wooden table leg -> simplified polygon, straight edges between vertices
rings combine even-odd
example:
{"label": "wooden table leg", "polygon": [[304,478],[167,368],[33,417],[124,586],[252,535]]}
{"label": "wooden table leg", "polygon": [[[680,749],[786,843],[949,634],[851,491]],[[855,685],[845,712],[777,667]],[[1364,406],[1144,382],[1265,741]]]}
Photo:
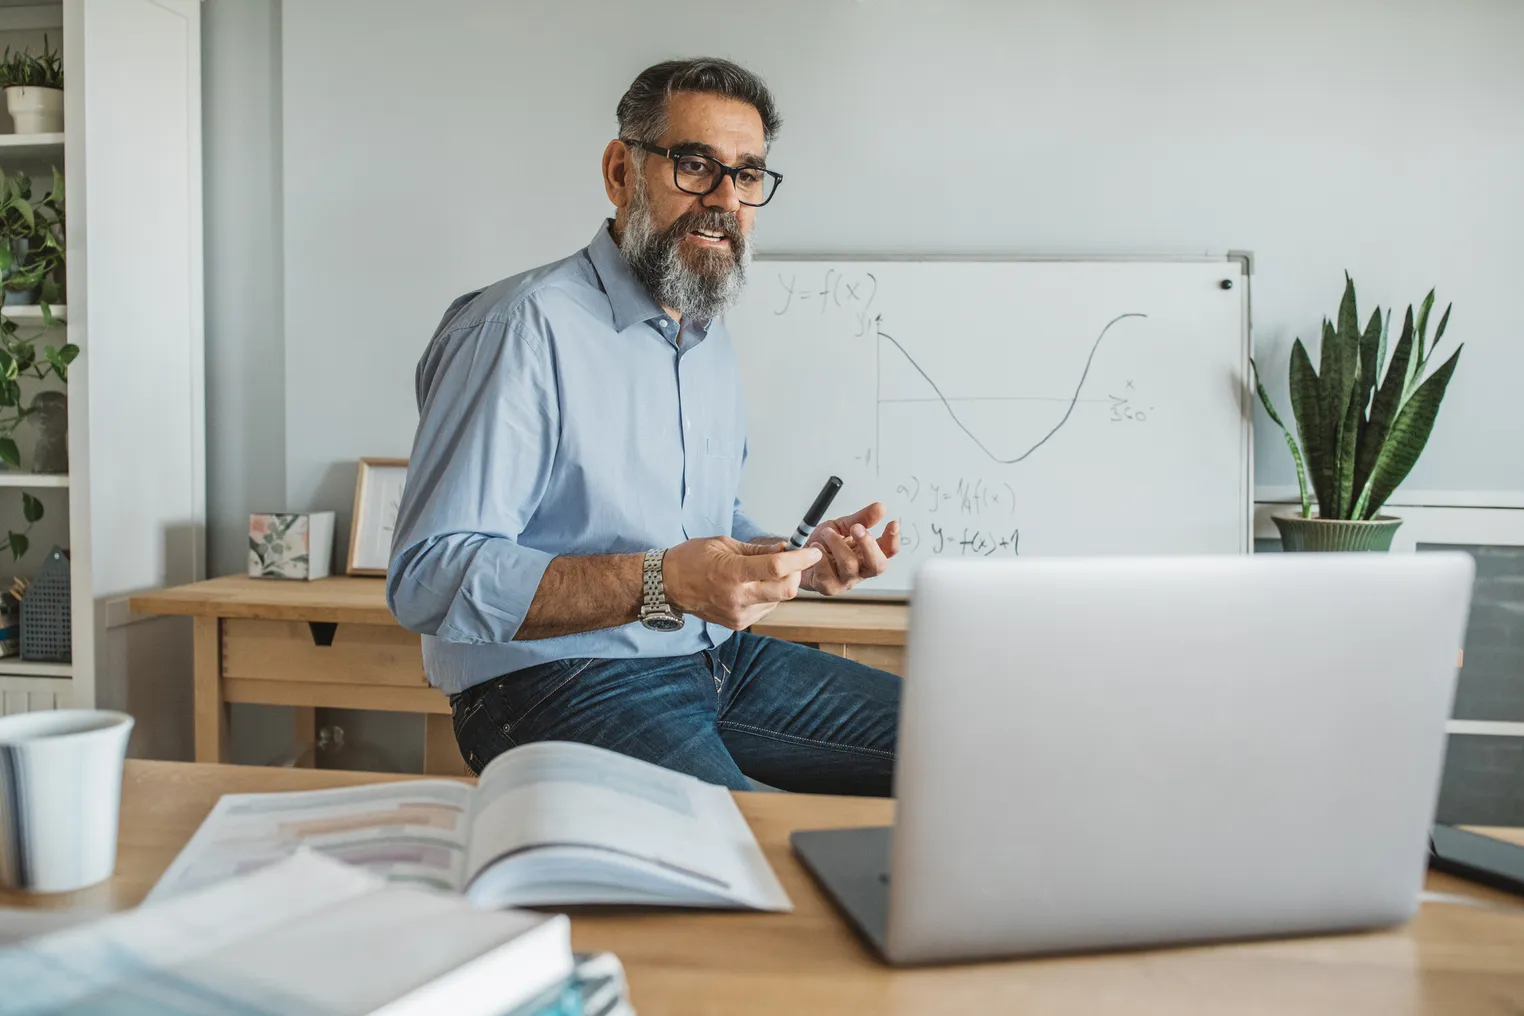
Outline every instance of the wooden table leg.
{"label": "wooden table leg", "polygon": [[228,740],[228,705],[223,701],[221,686],[221,618],[195,617],[193,621],[193,648],[194,748],[196,762],[221,762],[227,760]]}
{"label": "wooden table leg", "polygon": [[471,775],[460,754],[453,730],[453,722],[451,714],[427,713],[425,717],[424,758],[424,773],[434,775]]}

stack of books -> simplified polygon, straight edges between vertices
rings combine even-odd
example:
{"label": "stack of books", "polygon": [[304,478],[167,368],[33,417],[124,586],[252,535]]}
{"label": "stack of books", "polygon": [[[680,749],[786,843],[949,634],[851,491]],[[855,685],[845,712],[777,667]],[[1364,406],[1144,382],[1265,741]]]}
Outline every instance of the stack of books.
{"label": "stack of books", "polygon": [[454,896],[388,882],[360,869],[303,850],[271,865],[171,899],[36,937],[0,951],[0,1014],[11,1016],[102,1016],[149,1012],[166,1016],[383,1016],[633,1016],[620,963],[610,954],[573,956],[567,917],[510,910],[483,911]]}

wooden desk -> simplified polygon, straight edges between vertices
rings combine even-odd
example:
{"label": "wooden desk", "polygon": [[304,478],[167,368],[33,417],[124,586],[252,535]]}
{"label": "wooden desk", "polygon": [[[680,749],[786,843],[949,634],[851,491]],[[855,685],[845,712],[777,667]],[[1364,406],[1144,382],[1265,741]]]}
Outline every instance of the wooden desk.
{"label": "wooden desk", "polygon": [[[1524,913],[1441,904],[1425,904],[1414,922],[1394,931],[1322,938],[894,971],[883,966],[857,940],[791,855],[786,838],[791,830],[890,822],[893,804],[882,800],[775,794],[737,794],[738,802],[797,909],[788,915],[651,910],[574,916],[572,928],[575,948],[614,950],[628,969],[634,1005],[643,1016],[670,1014],[883,1014],[968,1013],[1158,1014],[1162,1016],[1205,1014],[1508,1014],[1524,1012]],[[109,883],[68,896],[36,897],[0,892],[0,905],[119,909],[139,902],[222,793],[315,788],[411,777],[128,760],[125,775],[117,874]],[[1428,888],[1518,905],[1518,899],[1432,873]],[[1524,830],[1492,831],[1524,843]]]}
{"label": "wooden desk", "polygon": [[[419,636],[400,627],[386,608],[383,579],[338,577],[311,582],[260,580],[235,575],[132,597],[130,609],[138,613],[194,617],[194,686],[195,759],[201,763],[227,760],[227,703],[236,702],[294,707],[298,745],[316,740],[316,708],[348,708],[422,713],[425,721],[425,772],[444,774],[465,773],[453,735],[448,702],[424,677]],[[810,645],[901,674],[908,608],[902,604],[802,599],[782,604],[752,631]]]}

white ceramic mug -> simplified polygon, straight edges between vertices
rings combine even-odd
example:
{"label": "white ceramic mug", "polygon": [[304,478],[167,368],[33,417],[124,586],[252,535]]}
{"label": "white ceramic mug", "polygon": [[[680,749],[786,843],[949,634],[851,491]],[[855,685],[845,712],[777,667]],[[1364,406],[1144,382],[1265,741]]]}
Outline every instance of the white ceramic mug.
{"label": "white ceramic mug", "polygon": [[0,717],[0,886],[38,892],[68,892],[100,882],[111,876],[115,866],[123,764],[133,718],[120,712],[72,709],[26,713]]}

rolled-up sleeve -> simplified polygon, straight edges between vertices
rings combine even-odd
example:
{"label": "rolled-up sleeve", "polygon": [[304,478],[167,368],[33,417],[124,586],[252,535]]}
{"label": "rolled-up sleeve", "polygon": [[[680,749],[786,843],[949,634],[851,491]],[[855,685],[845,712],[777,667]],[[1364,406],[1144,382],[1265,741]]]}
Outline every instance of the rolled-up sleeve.
{"label": "rolled-up sleeve", "polygon": [[402,626],[453,643],[497,643],[511,641],[521,626],[553,554],[520,544],[519,537],[546,491],[556,450],[559,416],[553,359],[547,338],[511,315],[440,332],[419,367],[417,381],[420,418],[396,525],[387,580],[387,605]]}

